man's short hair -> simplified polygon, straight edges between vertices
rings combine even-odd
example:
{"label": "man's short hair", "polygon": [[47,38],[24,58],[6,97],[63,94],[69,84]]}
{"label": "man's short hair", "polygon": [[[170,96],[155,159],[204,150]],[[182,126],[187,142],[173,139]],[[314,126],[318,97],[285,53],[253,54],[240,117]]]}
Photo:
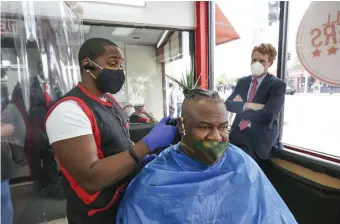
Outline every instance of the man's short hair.
{"label": "man's short hair", "polygon": [[81,46],[78,55],[78,60],[81,72],[83,71],[82,62],[85,58],[89,58],[92,60],[93,60],[99,56],[103,55],[105,52],[105,47],[108,46],[113,46],[118,47],[115,43],[107,39],[101,38],[93,38],[86,40]]}
{"label": "man's short hair", "polygon": [[218,92],[209,90],[199,89],[192,89],[190,90],[183,90],[184,95],[185,97],[185,101],[188,100],[203,99],[201,98],[205,99],[218,100],[216,101],[222,100]]}
{"label": "man's short hair", "polygon": [[268,43],[262,43],[254,47],[252,51],[252,56],[256,50],[257,51],[261,53],[261,54],[268,55],[268,58],[270,62],[273,62],[275,59],[277,55],[277,52],[275,48],[272,44]]}
{"label": "man's short hair", "polygon": [[188,112],[187,111],[191,106],[190,107],[190,102],[194,103],[199,101],[204,100],[212,101],[218,103],[224,103],[222,99],[217,91],[214,91],[202,89],[185,89],[183,91],[185,98],[182,107],[182,116],[185,117],[185,116]]}

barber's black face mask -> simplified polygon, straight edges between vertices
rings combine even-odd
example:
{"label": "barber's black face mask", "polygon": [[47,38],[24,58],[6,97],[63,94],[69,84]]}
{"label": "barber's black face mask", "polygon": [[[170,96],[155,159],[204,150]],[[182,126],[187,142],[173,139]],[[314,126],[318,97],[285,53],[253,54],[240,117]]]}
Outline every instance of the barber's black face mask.
{"label": "barber's black face mask", "polygon": [[120,91],[125,81],[125,75],[123,70],[122,69],[116,70],[103,68],[92,61],[91,62],[101,69],[101,71],[98,78],[96,78],[91,72],[92,77],[98,80],[99,87],[101,92],[105,93],[109,92],[110,93],[115,94]]}
{"label": "barber's black face mask", "polygon": [[104,93],[110,92],[109,93],[115,94],[120,91],[125,81],[125,75],[123,70],[122,69],[118,70],[107,69],[103,68],[98,78],[100,90]]}

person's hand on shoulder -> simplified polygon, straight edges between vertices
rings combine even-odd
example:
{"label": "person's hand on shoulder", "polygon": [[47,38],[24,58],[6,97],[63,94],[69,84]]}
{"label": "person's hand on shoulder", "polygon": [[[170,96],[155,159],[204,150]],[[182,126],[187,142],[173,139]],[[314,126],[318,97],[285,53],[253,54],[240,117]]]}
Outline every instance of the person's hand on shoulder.
{"label": "person's hand on shoulder", "polygon": [[178,132],[177,127],[175,126],[170,125],[166,125],[166,124],[171,118],[170,116],[164,118],[156,125],[154,127],[150,132],[149,134],[145,136],[142,140],[147,146],[151,152],[159,148],[167,147],[171,144],[175,137]]}

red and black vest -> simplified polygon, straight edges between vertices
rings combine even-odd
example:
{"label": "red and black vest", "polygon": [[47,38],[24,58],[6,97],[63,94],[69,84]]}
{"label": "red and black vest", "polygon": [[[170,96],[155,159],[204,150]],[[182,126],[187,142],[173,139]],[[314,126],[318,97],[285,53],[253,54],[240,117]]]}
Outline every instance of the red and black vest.
{"label": "red and black vest", "polygon": [[[80,83],[58,101],[54,103],[47,114],[46,119],[56,106],[62,102],[69,100],[76,101],[91,121],[93,133],[97,147],[98,157],[100,159],[123,152],[131,146],[128,123],[124,115],[121,107],[115,99],[110,95],[112,101],[108,102],[102,101],[98,97],[91,95]],[[83,189],[59,162],[59,165],[65,179],[64,188],[65,195],[67,199],[67,215],[69,223],[86,224],[99,223],[103,224],[110,223],[115,223],[116,215],[121,198],[122,200],[123,193],[129,182],[136,173],[132,174],[113,186],[105,188],[100,191],[93,194],[89,194]]]}

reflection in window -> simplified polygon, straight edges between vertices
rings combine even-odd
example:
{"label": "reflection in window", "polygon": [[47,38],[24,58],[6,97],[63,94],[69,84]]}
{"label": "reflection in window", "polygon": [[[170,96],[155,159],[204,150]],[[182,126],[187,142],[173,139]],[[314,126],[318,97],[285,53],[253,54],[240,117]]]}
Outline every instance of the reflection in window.
{"label": "reflection in window", "polygon": [[[305,67],[299,58],[296,50],[297,42],[297,37],[299,26],[304,15],[310,5],[310,2],[300,1],[293,1],[289,3],[289,18],[288,31],[288,51],[291,55],[291,59],[287,63],[287,73],[286,78],[288,86],[284,112],[284,123],[282,141],[287,144],[312,150],[340,157],[339,145],[340,121],[339,111],[340,113],[340,86],[330,84],[319,79],[309,72]],[[319,19],[321,28],[328,21],[328,12],[321,13],[321,12],[314,12],[323,17]],[[339,69],[334,65],[333,69]],[[326,65],[320,64],[321,68]],[[325,45],[325,49],[330,46]],[[340,48],[340,44],[338,44],[337,47]]]}
{"label": "reflection in window", "polygon": [[[77,58],[78,49],[83,39],[79,28],[81,21],[70,11],[65,2],[9,1],[5,2],[1,1],[1,124],[14,125],[14,131],[8,136],[1,136],[1,152],[11,152],[12,156],[21,159],[15,161],[17,168],[12,173],[7,175],[11,182],[22,181],[29,177],[35,181],[24,185],[11,187],[12,201],[14,209],[14,218],[13,223],[42,223],[57,217],[65,217],[65,202],[53,200],[57,198],[62,200],[61,183],[58,178],[59,170],[46,135],[44,125],[44,118],[52,101],[60,98],[62,94],[60,88],[62,83],[64,92],[70,90],[78,80],[78,76],[70,77],[66,64],[79,74]],[[65,28],[58,25],[66,18],[73,23],[67,23]],[[11,169],[7,166],[10,160],[2,164],[2,171]],[[51,203],[44,203],[46,198],[52,199]],[[72,40],[67,39],[72,36]]]}
{"label": "reflection in window", "polygon": [[278,1],[270,1],[272,2],[268,2],[268,11],[269,9],[268,16],[268,23],[270,27],[271,25],[271,24],[278,21],[279,20],[279,16],[280,8],[279,6],[280,2]]}
{"label": "reflection in window", "polygon": [[[277,50],[278,42],[279,20],[272,14],[278,10],[278,3],[271,1],[253,1],[249,0],[243,1],[228,1],[218,0],[217,3],[223,13],[227,18],[234,29],[239,36],[239,39],[235,39],[225,43],[215,46],[215,69],[214,79],[215,88],[223,99],[227,99],[233,91],[239,78],[251,75],[251,55],[253,47],[261,43],[271,43]],[[273,65],[269,68],[269,72],[276,77],[277,65],[277,60],[274,60]],[[229,120],[229,124],[231,125],[236,114],[230,113]]]}
{"label": "reflection in window", "polygon": [[[48,27],[49,21],[54,21],[56,24],[61,19],[60,15],[52,18],[47,17],[44,12],[37,10],[43,6],[48,13],[48,7],[56,7],[55,2],[50,4],[44,3],[34,2],[7,2],[2,4],[4,10],[1,14],[1,24],[2,29],[6,26],[5,32],[1,32],[1,87],[5,91],[6,100],[1,103],[10,101],[20,112],[20,116],[24,118],[27,127],[30,128],[31,122],[27,121],[33,117],[31,113],[36,105],[41,105],[40,101],[36,100],[36,88],[46,89],[53,99],[57,99],[55,92],[55,85],[48,85],[52,83],[51,79],[53,71],[57,69],[57,73],[58,78],[63,78],[60,69],[55,62],[59,48],[52,48],[52,45],[62,47],[66,42],[55,44],[55,35],[64,36],[64,32],[58,32],[51,27]],[[28,166],[19,170],[16,176],[29,176],[29,171]],[[20,140],[29,142],[31,139],[26,136]],[[70,46],[72,50],[77,47],[77,42]],[[39,114],[40,120],[43,121],[44,114]],[[41,85],[36,85],[38,79]],[[27,148],[25,144],[25,152],[27,153]],[[73,53],[70,57],[76,57]],[[61,5],[63,8],[67,5]],[[5,118],[11,120],[12,118]],[[58,10],[52,11],[57,12]]]}

